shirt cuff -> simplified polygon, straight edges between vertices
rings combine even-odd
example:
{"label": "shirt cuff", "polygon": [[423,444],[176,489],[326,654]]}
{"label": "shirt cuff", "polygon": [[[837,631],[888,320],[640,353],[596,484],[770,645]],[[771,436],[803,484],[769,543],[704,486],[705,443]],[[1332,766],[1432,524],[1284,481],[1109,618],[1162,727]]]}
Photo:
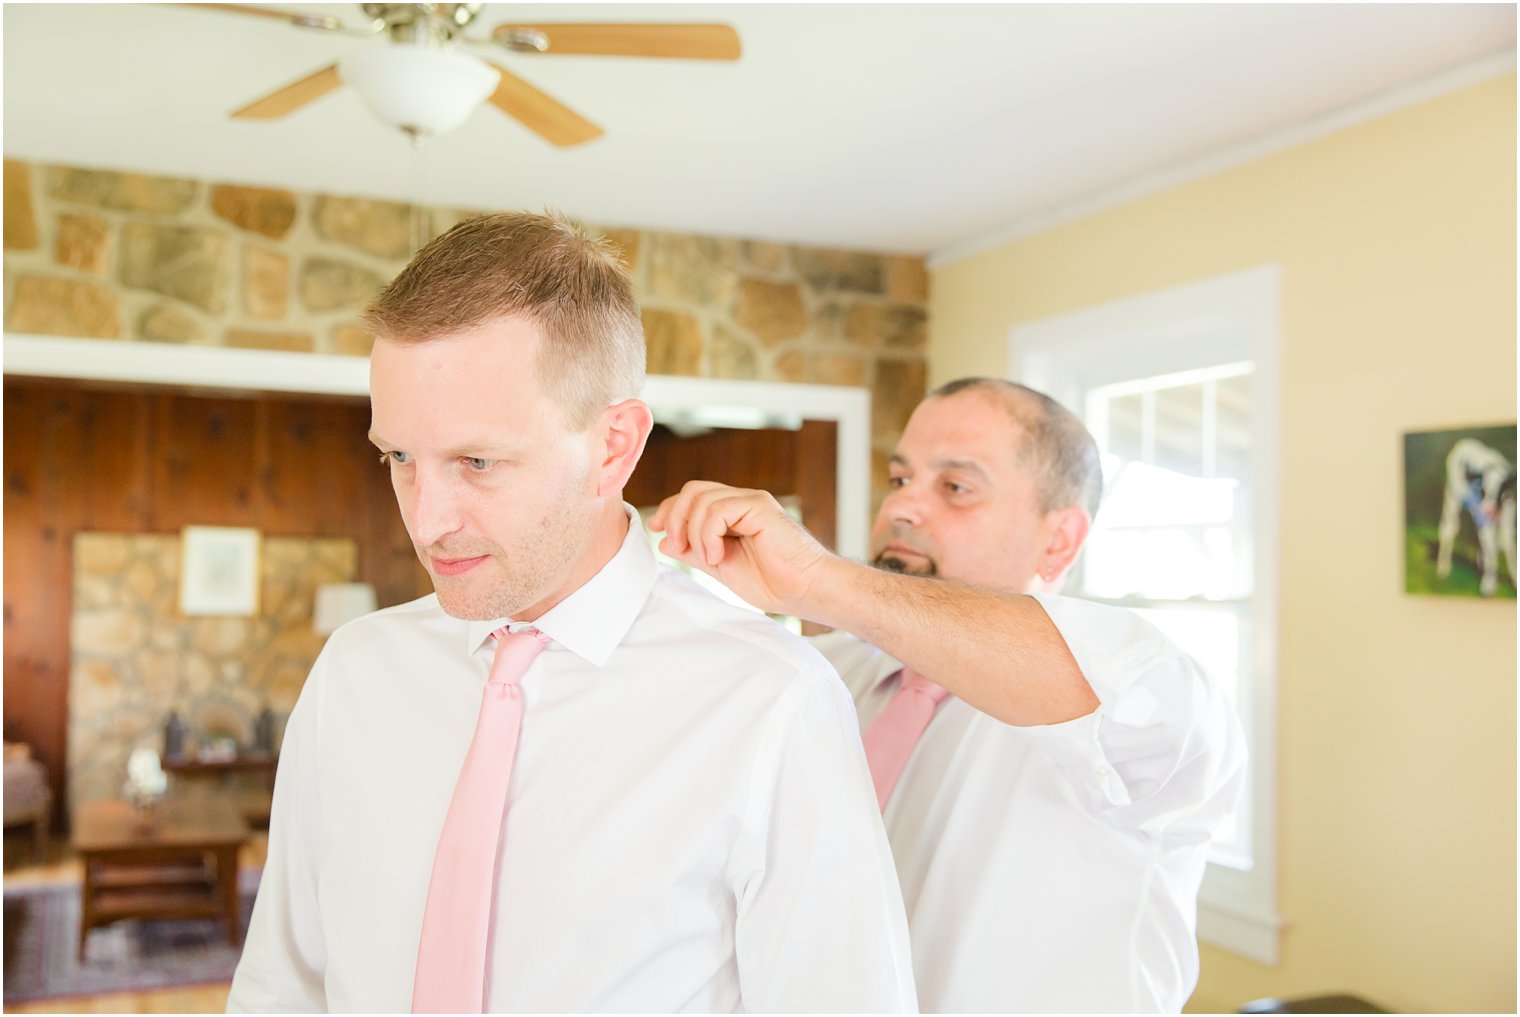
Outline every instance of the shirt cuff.
{"label": "shirt cuff", "polygon": [[1105,705],[1101,704],[1092,714],[1058,724],[1021,728],[1023,735],[1064,772],[1092,807],[1102,808],[1127,806],[1132,802],[1130,792],[1105,753],[1100,736],[1107,721]]}

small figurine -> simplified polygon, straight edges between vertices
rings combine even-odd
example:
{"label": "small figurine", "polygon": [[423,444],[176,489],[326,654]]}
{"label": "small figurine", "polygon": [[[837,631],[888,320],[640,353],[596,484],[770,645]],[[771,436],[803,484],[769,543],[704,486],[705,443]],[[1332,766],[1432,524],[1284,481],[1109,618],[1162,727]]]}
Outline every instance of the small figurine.
{"label": "small figurine", "polygon": [[128,777],[123,786],[123,797],[133,808],[140,823],[144,825],[151,825],[154,810],[167,793],[167,777],[161,768],[159,756],[150,748],[142,747],[131,752],[127,766]]}
{"label": "small figurine", "polygon": [[273,755],[275,744],[276,716],[267,705],[258,716],[255,723],[253,749],[254,753],[260,755]]}
{"label": "small figurine", "polygon": [[172,760],[181,758],[185,751],[186,728],[176,711],[171,710],[166,722],[164,730],[164,745],[163,758]]}

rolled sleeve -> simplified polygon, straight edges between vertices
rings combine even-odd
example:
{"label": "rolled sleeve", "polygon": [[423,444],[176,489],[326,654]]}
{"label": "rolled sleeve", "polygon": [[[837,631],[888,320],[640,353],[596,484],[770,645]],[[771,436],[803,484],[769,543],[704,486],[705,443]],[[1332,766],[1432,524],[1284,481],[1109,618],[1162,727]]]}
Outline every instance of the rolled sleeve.
{"label": "rolled sleeve", "polygon": [[1055,624],[1101,704],[1092,714],[1064,723],[1023,729],[1025,736],[1061,769],[1083,803],[1116,826],[1164,835],[1172,844],[1208,841],[1234,809],[1244,778],[1244,740],[1235,712],[1221,690],[1192,659],[1153,626],[1130,611],[1066,597],[1037,594],[1036,598]]}

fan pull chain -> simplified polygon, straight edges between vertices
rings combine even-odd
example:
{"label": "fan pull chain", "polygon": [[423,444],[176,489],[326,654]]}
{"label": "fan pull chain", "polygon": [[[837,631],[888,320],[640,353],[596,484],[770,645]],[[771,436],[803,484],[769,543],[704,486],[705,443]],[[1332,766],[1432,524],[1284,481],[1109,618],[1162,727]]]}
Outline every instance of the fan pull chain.
{"label": "fan pull chain", "polygon": [[427,176],[427,163],[428,151],[420,135],[412,134],[412,175],[411,190],[413,197],[409,218],[411,254],[415,255],[432,237],[432,217],[430,208],[427,204],[425,183]]}

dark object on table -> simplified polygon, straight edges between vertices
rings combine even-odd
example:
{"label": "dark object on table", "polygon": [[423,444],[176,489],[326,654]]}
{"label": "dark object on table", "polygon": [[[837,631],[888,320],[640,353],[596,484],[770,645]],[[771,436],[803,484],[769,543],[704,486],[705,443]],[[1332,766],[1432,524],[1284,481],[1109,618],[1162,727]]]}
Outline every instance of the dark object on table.
{"label": "dark object on table", "polygon": [[262,755],[272,755],[274,751],[276,720],[274,712],[267,705],[257,717],[254,728],[253,752]]}
{"label": "dark object on table", "polygon": [[1347,994],[1337,994],[1289,999],[1267,998],[1251,1001],[1235,1012],[1245,1014],[1300,1014],[1385,1013],[1389,1012],[1362,998]]}
{"label": "dark object on table", "polygon": [[186,732],[186,728],[176,711],[171,711],[165,724],[163,759],[177,759],[184,755]]}

